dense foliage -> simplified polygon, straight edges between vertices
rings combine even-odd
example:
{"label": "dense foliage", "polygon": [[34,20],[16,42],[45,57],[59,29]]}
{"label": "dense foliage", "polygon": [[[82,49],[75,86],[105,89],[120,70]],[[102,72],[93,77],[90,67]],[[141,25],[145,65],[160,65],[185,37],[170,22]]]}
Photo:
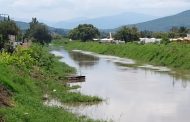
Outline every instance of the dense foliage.
{"label": "dense foliage", "polygon": [[95,38],[99,36],[100,34],[99,30],[97,28],[90,24],[82,24],[84,25],[80,25],[72,30],[72,31],[69,32],[69,38],[70,38],[74,40],[79,40],[86,41],[93,40],[93,38]]}
{"label": "dense foliage", "polygon": [[17,36],[19,34],[19,30],[20,31],[15,22],[9,19],[4,19],[6,20],[0,21],[0,49],[5,48],[7,44],[8,46],[10,42],[9,41],[9,35],[13,35]]}
{"label": "dense foliage", "polygon": [[[0,121],[15,122],[25,122],[27,121],[32,122],[36,122],[40,121],[41,122],[53,121],[60,122],[58,121],[67,122],[90,122],[94,121],[85,117],[80,117],[73,114],[69,112],[62,108],[57,108],[45,106],[43,103],[44,97],[46,93],[49,97],[45,99],[51,100],[52,98],[57,99],[61,102],[68,103],[76,103],[83,102],[87,103],[101,101],[101,99],[97,97],[93,97],[82,95],[79,93],[73,93],[68,91],[73,88],[66,85],[65,76],[71,73],[74,73],[75,70],[64,63],[59,62],[58,59],[54,55],[50,54],[48,48],[45,46],[34,44],[29,48],[18,47],[15,52],[11,54],[6,52],[0,53],[0,88],[1,90],[3,85],[7,91],[8,90],[11,98],[9,102],[9,107],[5,106],[1,106],[1,102],[4,101],[0,95]],[[8,100],[7,98],[4,99]]]}
{"label": "dense foliage", "polygon": [[182,26],[180,27],[172,27],[169,32],[155,32],[144,30],[146,31],[141,31],[140,33],[140,37],[145,38],[161,38],[165,37],[170,38],[176,38],[185,37],[188,35],[186,34],[190,32],[190,30],[187,28]]}
{"label": "dense foliage", "polygon": [[188,32],[189,32],[189,29],[185,27],[181,26],[182,27],[177,28],[179,27],[173,27],[170,29],[169,36],[171,38],[177,38],[182,37],[186,37]]}
{"label": "dense foliage", "polygon": [[126,57],[140,61],[157,65],[168,66],[174,68],[181,69],[185,69],[190,70],[190,62],[189,64],[190,56],[190,44],[178,43],[170,43],[166,45],[164,44],[147,44],[143,45],[134,43],[129,43],[122,45],[105,44],[101,44],[93,42],[84,43],[80,42],[71,42],[66,44],[61,41],[56,42],[60,45],[60,44],[64,45],[65,48],[72,50],[72,49],[76,49],[90,51],[102,54],[106,54],[118,56],[122,57]]}
{"label": "dense foliage", "polygon": [[31,23],[30,24],[30,28],[31,29],[27,30],[26,37],[31,38],[33,42],[39,43],[43,45],[46,44],[50,43],[52,39],[51,34],[50,34],[47,26],[41,23],[40,24],[36,18],[33,18]]}
{"label": "dense foliage", "polygon": [[123,27],[119,30],[116,32],[115,36],[114,36],[116,40],[121,40],[127,42],[134,41],[138,41],[140,36],[138,29],[135,27],[130,28],[126,26]]}

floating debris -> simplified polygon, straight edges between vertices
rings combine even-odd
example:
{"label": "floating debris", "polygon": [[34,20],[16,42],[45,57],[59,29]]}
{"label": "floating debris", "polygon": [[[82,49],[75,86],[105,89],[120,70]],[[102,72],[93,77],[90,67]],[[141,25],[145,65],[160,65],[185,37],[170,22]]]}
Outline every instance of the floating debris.
{"label": "floating debris", "polygon": [[86,76],[68,76],[66,77],[68,81],[68,83],[74,83],[85,82]]}

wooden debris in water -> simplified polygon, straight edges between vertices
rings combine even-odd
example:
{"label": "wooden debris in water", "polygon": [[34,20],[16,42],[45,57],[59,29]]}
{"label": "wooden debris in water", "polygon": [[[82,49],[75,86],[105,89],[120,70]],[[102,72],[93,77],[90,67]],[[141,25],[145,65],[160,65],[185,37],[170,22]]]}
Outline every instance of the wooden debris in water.
{"label": "wooden debris in water", "polygon": [[66,77],[69,83],[74,83],[85,82],[86,76],[78,76],[74,75],[72,76],[68,76]]}

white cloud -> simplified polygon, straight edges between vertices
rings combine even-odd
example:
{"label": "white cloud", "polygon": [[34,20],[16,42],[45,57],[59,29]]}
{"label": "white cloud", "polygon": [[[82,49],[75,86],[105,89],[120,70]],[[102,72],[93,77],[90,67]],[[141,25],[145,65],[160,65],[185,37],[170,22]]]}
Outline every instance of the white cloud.
{"label": "white cloud", "polygon": [[0,0],[0,4],[1,12],[4,13],[8,13],[15,18],[28,18],[28,19],[34,16],[35,16],[43,20],[52,21],[58,21],[72,18],[81,17],[95,17],[115,14],[127,12],[145,13],[154,15],[163,16],[176,13],[190,8],[190,0],[116,0],[63,0]]}

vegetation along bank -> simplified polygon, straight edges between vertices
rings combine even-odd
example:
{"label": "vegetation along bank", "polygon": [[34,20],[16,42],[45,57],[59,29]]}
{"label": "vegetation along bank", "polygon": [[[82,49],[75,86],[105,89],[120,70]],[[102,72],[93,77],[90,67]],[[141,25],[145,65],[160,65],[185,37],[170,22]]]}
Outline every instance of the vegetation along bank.
{"label": "vegetation along bank", "polygon": [[[65,104],[66,105],[78,103],[81,104],[91,104],[95,102],[99,102],[102,100],[97,97],[83,95],[79,93],[74,93],[69,91],[69,90],[77,88],[77,86],[71,87],[67,85],[65,77],[71,73],[75,73],[75,69],[69,66],[64,63],[59,62],[57,57],[49,53],[48,43],[51,42],[51,36],[48,31],[45,25],[38,22],[35,17],[30,24],[30,29],[24,34],[20,32],[18,27],[16,27],[15,22],[9,19],[0,22],[0,37],[1,35],[0,44],[0,122],[90,122],[95,121],[83,116],[82,117],[69,112],[63,108],[54,107],[50,107],[43,102],[50,100],[55,99]],[[13,47],[13,42],[9,40],[10,35],[19,37],[24,41],[21,45],[17,45],[17,48]],[[25,42],[25,39],[30,41]]]}
{"label": "vegetation along bank", "polygon": [[130,42],[132,43],[123,44],[119,45],[111,44],[101,44],[97,42],[83,42],[77,41],[69,42],[67,38],[62,40],[58,40],[53,42],[57,45],[64,45],[65,49],[71,50],[75,49],[89,51],[95,52],[101,54],[112,55],[121,57],[125,57],[129,58],[145,63],[153,64],[156,65],[167,66],[171,68],[186,70],[190,70],[190,61],[189,63],[190,57],[190,44],[182,43],[177,43],[175,42],[167,44],[168,45],[162,44],[141,44]]}

